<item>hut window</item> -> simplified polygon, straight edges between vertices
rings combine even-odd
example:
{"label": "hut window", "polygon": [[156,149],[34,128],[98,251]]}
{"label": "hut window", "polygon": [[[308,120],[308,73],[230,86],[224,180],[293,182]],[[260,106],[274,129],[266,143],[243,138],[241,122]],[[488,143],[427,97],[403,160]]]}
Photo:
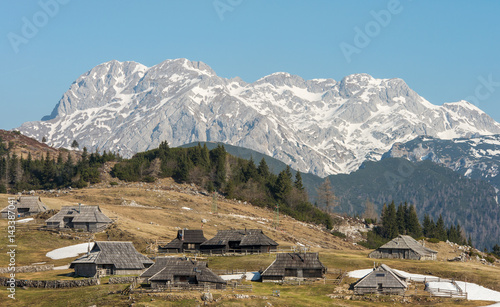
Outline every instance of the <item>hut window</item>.
{"label": "hut window", "polygon": [[195,249],[196,247],[194,243],[191,243],[187,244],[187,249]]}
{"label": "hut window", "polygon": [[385,273],[376,273],[376,277],[385,277]]}

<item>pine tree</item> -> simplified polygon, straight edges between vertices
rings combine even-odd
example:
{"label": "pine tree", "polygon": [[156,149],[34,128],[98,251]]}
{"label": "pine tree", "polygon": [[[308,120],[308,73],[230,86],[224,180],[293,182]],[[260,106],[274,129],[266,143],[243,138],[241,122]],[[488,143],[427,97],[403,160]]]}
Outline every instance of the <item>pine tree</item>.
{"label": "pine tree", "polygon": [[398,236],[397,214],[396,209],[394,202],[393,200],[390,205],[385,207],[385,210],[383,210],[383,214],[381,218],[382,220],[383,231],[385,235],[386,238],[392,239]]}
{"label": "pine tree", "polygon": [[471,235],[470,234],[468,240],[467,244],[468,246],[473,247],[473,244]]}
{"label": "pine tree", "polygon": [[292,190],[292,179],[291,172],[285,169],[279,173],[274,189],[276,197],[281,200],[284,201],[291,192]]}
{"label": "pine tree", "polygon": [[75,140],[74,139],[71,145],[72,148],[74,149],[79,148],[79,143]]}
{"label": "pine tree", "polygon": [[40,142],[45,143],[47,142],[47,141],[46,137],[44,137],[46,136],[42,137],[42,141]]}
{"label": "pine tree", "polygon": [[295,177],[294,187],[298,189],[299,191],[303,192],[305,189],[303,185],[301,174],[298,170]]}
{"label": "pine tree", "polygon": [[260,176],[266,181],[268,180],[270,176],[270,172],[267,164],[265,159],[263,158],[262,158],[257,169]]}
{"label": "pine tree", "polygon": [[418,216],[414,205],[410,205],[408,211],[408,216],[407,227],[409,234],[415,238],[418,238],[422,236],[422,228],[419,222]]}
{"label": "pine tree", "polygon": [[432,238],[434,237],[435,227],[434,221],[432,220],[428,214],[426,214],[424,215],[423,228],[423,234],[425,237]]}
{"label": "pine tree", "polygon": [[436,238],[442,241],[446,241],[447,239],[447,235],[446,230],[444,225],[444,221],[442,217],[442,215],[440,215],[436,223],[436,230],[435,232]]}
{"label": "pine tree", "polygon": [[407,228],[405,214],[406,216],[406,211],[402,204],[400,204],[397,209],[396,215],[396,219],[398,228],[398,233],[402,234],[406,234],[406,232]]}

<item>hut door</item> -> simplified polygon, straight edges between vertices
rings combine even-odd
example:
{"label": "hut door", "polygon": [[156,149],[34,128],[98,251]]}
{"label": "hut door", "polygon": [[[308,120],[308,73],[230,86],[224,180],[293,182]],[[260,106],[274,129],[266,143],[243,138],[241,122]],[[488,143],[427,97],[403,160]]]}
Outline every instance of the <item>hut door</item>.
{"label": "hut door", "polygon": [[382,283],[378,283],[377,291],[380,292],[384,291],[383,290],[383,284]]}

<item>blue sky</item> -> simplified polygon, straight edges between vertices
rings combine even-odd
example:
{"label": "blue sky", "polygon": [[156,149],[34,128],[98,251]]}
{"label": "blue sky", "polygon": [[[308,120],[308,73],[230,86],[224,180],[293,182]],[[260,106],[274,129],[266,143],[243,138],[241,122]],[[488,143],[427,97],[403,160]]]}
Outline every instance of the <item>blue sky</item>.
{"label": "blue sky", "polygon": [[352,73],[367,73],[377,78],[402,78],[419,94],[434,104],[469,99],[496,120],[500,121],[500,1],[412,1],[408,0],[360,1],[302,1],[218,0],[196,1],[110,1],[42,0],[37,1],[3,1],[0,5],[0,65],[0,129],[12,129],[27,121],[34,121],[50,113],[62,95],[76,78],[98,64],[114,59],[121,61],[129,60],[152,66],[166,59],[181,58],[205,62],[215,70],[218,75],[228,78],[238,76],[249,83],[271,73],[283,71],[306,78],[331,78],[338,80]]}

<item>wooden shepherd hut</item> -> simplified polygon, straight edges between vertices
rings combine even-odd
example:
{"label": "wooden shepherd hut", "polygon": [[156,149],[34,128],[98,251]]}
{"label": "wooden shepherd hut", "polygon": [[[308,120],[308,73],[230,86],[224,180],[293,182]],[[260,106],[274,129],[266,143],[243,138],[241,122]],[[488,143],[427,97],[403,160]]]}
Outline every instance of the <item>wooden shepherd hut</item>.
{"label": "wooden shepherd hut", "polygon": [[261,274],[262,282],[276,282],[291,278],[322,278],[327,271],[327,268],[323,265],[319,259],[319,253],[278,253],[274,262]]}
{"label": "wooden shepherd hut", "polygon": [[388,242],[369,254],[369,258],[375,258],[379,259],[383,258],[387,258],[391,259],[396,258],[402,259],[421,260],[436,260],[437,255],[437,251],[432,250],[425,247],[410,236],[404,235],[399,235],[399,236]]}
{"label": "wooden shepherd hut", "polygon": [[151,266],[154,262],[147,257],[138,252],[135,248],[132,242],[106,241],[97,241],[89,252],[85,255],[77,259],[70,264],[70,268],[74,268],[76,275],[87,277],[113,275],[138,275]]}
{"label": "wooden shepherd hut", "polygon": [[[36,196],[22,196],[17,199],[14,205],[15,205],[15,209],[9,211],[14,212],[16,217],[25,217],[35,215],[39,213],[43,212],[47,210],[47,208],[43,202],[42,202],[40,197]],[[7,205],[1,212],[1,218],[7,218],[9,209]]]}
{"label": "wooden shepherd hut", "polygon": [[356,294],[380,293],[383,294],[397,294],[402,295],[408,288],[405,277],[399,274],[386,265],[383,264],[378,267],[362,278],[355,283],[353,287]]}
{"label": "wooden shepherd hut", "polygon": [[99,206],[89,206],[80,204],[77,206],[63,206],[59,212],[45,221],[48,229],[60,229],[67,228],[78,229],[91,232],[96,232],[103,231],[108,225],[112,223],[112,220],[102,213]]}
{"label": "wooden shepherd hut", "polygon": [[159,252],[170,253],[196,252],[200,252],[200,245],[207,240],[203,234],[203,230],[190,230],[185,229],[181,230],[178,230],[177,237],[167,244],[163,246],[159,246],[158,249]]}
{"label": "wooden shepherd hut", "polygon": [[244,229],[245,230],[219,230],[216,235],[216,236],[202,243],[200,247],[202,252],[211,253],[224,253],[228,252],[243,253],[260,253],[264,252],[275,251],[278,245],[275,241],[266,236],[260,229],[252,229],[248,230]]}
{"label": "wooden shepherd hut", "polygon": [[197,261],[186,258],[158,257],[154,265],[149,268],[140,275],[141,278],[153,288],[164,288],[174,286],[182,286],[186,287],[200,285],[207,285],[215,289],[225,289],[226,285],[226,282],[216,274],[209,269],[206,262]]}

